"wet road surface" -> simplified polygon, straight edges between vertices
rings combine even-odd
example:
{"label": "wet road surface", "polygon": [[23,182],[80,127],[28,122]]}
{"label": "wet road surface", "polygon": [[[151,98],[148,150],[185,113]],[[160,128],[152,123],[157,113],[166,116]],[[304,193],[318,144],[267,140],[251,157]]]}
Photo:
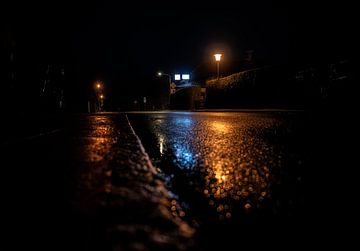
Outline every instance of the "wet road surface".
{"label": "wet road surface", "polygon": [[196,241],[199,249],[208,250],[214,248],[230,248],[234,250],[243,247],[275,247],[292,248],[285,243],[291,242],[293,246],[300,246],[305,235],[302,231],[304,224],[304,170],[305,166],[304,125],[304,115],[300,112],[248,112],[240,113],[202,112],[195,113],[181,112],[155,113],[128,114],[132,125],[142,141],[154,164],[162,175],[169,189],[177,196],[172,208],[173,214],[181,217],[197,230]]}
{"label": "wet road surface", "polygon": [[[188,250],[191,246],[192,228],[179,217],[174,217],[171,213],[171,206],[172,197],[149,160],[127,120],[125,114],[113,114],[79,115],[63,116],[59,128],[46,128],[49,132],[18,138],[11,137],[10,130],[6,141],[0,145],[2,176],[1,186],[2,214],[6,218],[1,222],[4,229],[3,239],[6,244],[6,250],[156,250]],[[23,135],[29,135],[33,130],[27,131],[26,123],[22,123]]]}

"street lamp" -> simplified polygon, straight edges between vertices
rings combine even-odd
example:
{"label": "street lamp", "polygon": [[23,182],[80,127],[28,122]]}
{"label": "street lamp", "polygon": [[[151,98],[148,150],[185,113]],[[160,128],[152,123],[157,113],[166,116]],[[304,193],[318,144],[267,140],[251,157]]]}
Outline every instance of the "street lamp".
{"label": "street lamp", "polygon": [[99,90],[103,87],[102,86],[101,81],[96,81],[95,86],[96,89]]}
{"label": "street lamp", "polygon": [[[102,81],[98,80],[94,83],[95,95],[95,99],[94,103],[95,111],[101,111],[103,106],[103,98],[104,100],[103,92],[104,86]],[[88,103],[88,110],[90,110],[90,100]]]}
{"label": "street lamp", "polygon": [[100,107],[100,111],[104,110],[103,109],[104,99],[104,95],[102,94],[98,97],[100,97],[100,105],[99,103]]}
{"label": "street lamp", "polygon": [[163,76],[163,75],[167,76],[169,80],[169,84],[171,84],[171,75],[169,74],[164,73],[160,72],[157,73],[159,77]]}
{"label": "street lamp", "polygon": [[171,91],[170,93],[171,80],[171,76],[172,75],[168,74],[162,72],[158,72],[157,74],[159,77],[163,76],[163,75],[168,77],[169,82],[168,89],[169,94],[168,97],[168,103],[167,101],[168,105],[168,108],[170,108],[170,99]]}
{"label": "street lamp", "polygon": [[217,63],[217,79],[219,79],[219,67],[222,55],[223,54],[214,54],[215,59]]}

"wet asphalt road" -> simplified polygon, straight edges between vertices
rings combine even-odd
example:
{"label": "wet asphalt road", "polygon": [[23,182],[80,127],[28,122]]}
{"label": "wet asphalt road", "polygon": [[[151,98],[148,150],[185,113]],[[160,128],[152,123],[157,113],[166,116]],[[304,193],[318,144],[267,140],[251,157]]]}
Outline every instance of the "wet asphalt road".
{"label": "wet asphalt road", "polygon": [[243,246],[255,247],[261,245],[287,248],[284,238],[295,246],[301,245],[304,235],[304,191],[305,145],[304,116],[303,112],[241,112],[237,113],[207,112],[181,112],[155,113],[134,113],[128,115],[133,127],[141,139],[154,164],[161,173],[169,188],[177,197],[172,209],[174,215],[179,215],[186,221],[197,229],[197,241],[199,249],[204,249]]}
{"label": "wet asphalt road", "polygon": [[[2,175],[2,208],[6,221],[3,226],[7,231],[4,236],[10,243],[10,250],[30,248],[36,250],[111,250],[115,247],[121,250],[174,250],[195,245],[192,250],[214,250],[264,247],[291,248],[300,245],[304,237],[304,181],[303,177],[305,168],[304,121],[303,114],[298,112],[274,112],[234,113],[208,112],[194,113],[182,112],[160,113],[127,114],[158,172],[150,172],[146,159],[141,153],[123,114],[76,115],[59,117],[42,126],[36,124],[38,120],[25,120],[14,127],[10,124],[3,138],[5,143],[1,145]],[[16,133],[20,128],[25,136],[21,137]],[[191,228],[195,230],[193,237]]]}
{"label": "wet asphalt road", "polygon": [[[178,217],[171,215],[171,198],[162,181],[153,167],[129,124],[125,114],[113,113],[114,114],[70,115],[56,118],[58,122],[50,123],[59,127],[44,126],[42,131],[38,121],[24,121],[13,130],[9,127],[7,139],[0,142],[0,155],[2,171],[1,186],[2,215],[6,218],[1,221],[4,230],[3,239],[7,250],[97,250],[183,250],[190,246],[193,229]],[[19,127],[26,137],[21,137],[16,134]],[[30,131],[26,126],[26,122],[31,125]]]}

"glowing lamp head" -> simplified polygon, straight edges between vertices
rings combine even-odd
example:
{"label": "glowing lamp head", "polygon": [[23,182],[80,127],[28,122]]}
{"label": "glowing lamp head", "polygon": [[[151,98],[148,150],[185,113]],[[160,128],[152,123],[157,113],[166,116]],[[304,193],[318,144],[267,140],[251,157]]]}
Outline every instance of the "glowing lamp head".
{"label": "glowing lamp head", "polygon": [[98,83],[96,86],[98,89],[102,86]]}
{"label": "glowing lamp head", "polygon": [[157,74],[158,76],[162,76],[162,72],[158,72]]}
{"label": "glowing lamp head", "polygon": [[105,97],[102,95],[100,95],[100,98],[103,99]]}
{"label": "glowing lamp head", "polygon": [[220,61],[221,60],[222,54],[214,54],[214,56],[216,61]]}

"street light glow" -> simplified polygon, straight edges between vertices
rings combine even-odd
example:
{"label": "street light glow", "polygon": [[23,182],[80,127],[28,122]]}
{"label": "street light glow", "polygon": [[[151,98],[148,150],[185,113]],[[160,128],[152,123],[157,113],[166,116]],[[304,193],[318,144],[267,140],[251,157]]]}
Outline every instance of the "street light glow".
{"label": "street light glow", "polygon": [[162,72],[158,72],[157,74],[158,76],[162,76]]}
{"label": "street light glow", "polygon": [[101,94],[100,97],[102,99],[105,97]]}
{"label": "street light glow", "polygon": [[214,54],[215,60],[218,62],[221,60],[222,54]]}

